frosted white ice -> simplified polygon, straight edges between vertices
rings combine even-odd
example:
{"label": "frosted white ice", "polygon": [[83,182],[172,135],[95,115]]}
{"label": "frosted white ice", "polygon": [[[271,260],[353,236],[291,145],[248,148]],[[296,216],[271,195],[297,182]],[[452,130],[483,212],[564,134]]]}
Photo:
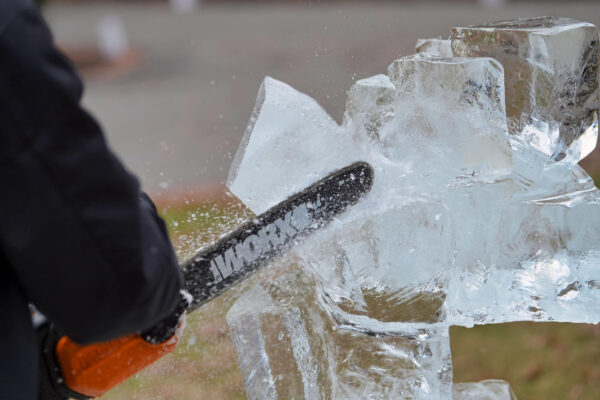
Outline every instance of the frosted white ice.
{"label": "frosted white ice", "polygon": [[[320,389],[310,398],[392,398],[445,399],[452,397],[448,327],[522,320],[599,323],[600,319],[600,192],[576,162],[595,146],[597,133],[599,43],[594,25],[566,19],[545,18],[452,29],[452,58],[438,49],[398,59],[383,74],[357,81],[349,91],[343,124],[339,127],[313,100],[282,83],[266,78],[253,116],[235,160],[228,183],[232,191],[255,212],[261,212],[334,169],[360,158],[375,167],[375,186],[365,199],[295,249],[296,261],[314,280],[314,299],[296,295],[290,287],[288,304],[267,312],[280,316],[292,311],[304,320],[308,340],[290,341],[297,370],[308,370],[306,359],[316,360],[318,377],[296,372],[303,386],[316,381]],[[512,399],[507,383],[487,382],[454,387],[454,398]],[[237,346],[240,359],[267,359],[256,352]],[[280,345],[255,332],[247,334],[265,341],[265,355]],[[240,318],[229,318],[231,329],[252,330]],[[282,372],[283,379],[295,380]]]}
{"label": "frosted white ice", "polygon": [[315,100],[297,91],[286,84],[271,78],[266,78],[261,86],[257,102],[249,124],[233,162],[227,182],[229,189],[245,203],[252,211],[259,214],[296,192],[330,173],[334,169],[340,168],[360,158],[354,146],[345,146],[346,138],[343,131]]}

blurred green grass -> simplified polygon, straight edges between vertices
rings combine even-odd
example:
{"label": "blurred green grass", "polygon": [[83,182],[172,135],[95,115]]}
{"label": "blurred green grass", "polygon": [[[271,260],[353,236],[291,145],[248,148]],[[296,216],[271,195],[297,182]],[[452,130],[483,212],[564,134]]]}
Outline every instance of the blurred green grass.
{"label": "blurred green grass", "polygon": [[472,328],[452,327],[450,333],[455,382],[470,382],[493,378],[506,380],[510,383],[519,400],[535,400],[539,399],[558,400],[596,400],[600,398],[600,326],[580,324],[519,322],[515,323],[479,326]]}
{"label": "blurred green grass", "polygon": [[[455,382],[471,382],[494,378],[507,380],[520,400],[596,400],[600,398],[600,326],[557,323],[512,323],[506,324],[478,326],[471,328],[454,327],[450,330]],[[104,396],[104,400],[142,399],[147,400],[245,399],[242,380],[224,316],[235,300],[236,294],[227,293],[201,308],[188,318],[188,326],[177,350],[127,381]],[[161,209],[181,260],[185,259],[203,245],[209,244],[244,220],[251,217],[251,213],[240,204],[229,199],[219,202],[194,202]],[[596,182],[600,182],[600,175],[596,175]]]}

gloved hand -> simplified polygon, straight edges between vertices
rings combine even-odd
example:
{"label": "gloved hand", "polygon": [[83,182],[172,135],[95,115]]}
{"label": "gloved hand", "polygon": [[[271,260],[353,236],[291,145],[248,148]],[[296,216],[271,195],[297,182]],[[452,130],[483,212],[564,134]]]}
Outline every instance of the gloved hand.
{"label": "gloved hand", "polygon": [[184,290],[180,290],[181,299],[172,314],[160,321],[152,327],[144,331],[140,334],[144,340],[152,344],[160,344],[171,338],[175,333],[179,337],[185,327],[186,311],[191,304],[193,300],[192,296]]}

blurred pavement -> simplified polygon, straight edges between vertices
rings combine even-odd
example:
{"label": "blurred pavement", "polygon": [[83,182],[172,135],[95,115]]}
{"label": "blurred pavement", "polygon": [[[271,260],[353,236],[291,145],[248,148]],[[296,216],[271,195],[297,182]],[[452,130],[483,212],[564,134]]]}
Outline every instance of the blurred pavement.
{"label": "blurred pavement", "polygon": [[471,5],[446,2],[422,6],[392,3],[355,5],[340,3],[301,6],[251,5],[206,6],[191,14],[174,15],[165,4],[136,4],[49,5],[44,12],[61,47],[95,46],[96,25],[106,15],[116,15],[122,18],[132,48],[139,52],[141,61],[138,67],[120,76],[87,78],[85,102],[104,127],[112,147],[122,158],[127,166],[141,177],[147,191],[157,196],[164,192],[183,193],[190,188],[218,189],[226,177],[232,157],[242,136],[262,80],[267,75],[277,78],[314,97],[336,120],[341,121],[345,105],[345,93],[355,80],[383,72],[394,58],[413,53],[417,38],[448,36],[451,26],[486,22],[508,18],[550,15],[572,17],[600,25],[600,4],[572,2],[512,5],[499,9],[487,9]]}

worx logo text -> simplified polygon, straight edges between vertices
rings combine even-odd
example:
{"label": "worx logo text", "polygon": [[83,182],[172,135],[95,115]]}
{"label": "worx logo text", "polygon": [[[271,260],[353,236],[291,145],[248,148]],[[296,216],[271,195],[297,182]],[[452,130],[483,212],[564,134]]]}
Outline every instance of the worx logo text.
{"label": "worx logo text", "polygon": [[312,224],[312,220],[309,211],[309,204],[304,203],[292,211],[287,212],[284,216],[263,227],[255,234],[248,236],[241,242],[232,245],[221,254],[213,258],[210,262],[210,269],[214,277],[214,282],[217,283],[237,272],[241,271],[248,265],[272,252],[276,252],[292,239],[302,232]]}

